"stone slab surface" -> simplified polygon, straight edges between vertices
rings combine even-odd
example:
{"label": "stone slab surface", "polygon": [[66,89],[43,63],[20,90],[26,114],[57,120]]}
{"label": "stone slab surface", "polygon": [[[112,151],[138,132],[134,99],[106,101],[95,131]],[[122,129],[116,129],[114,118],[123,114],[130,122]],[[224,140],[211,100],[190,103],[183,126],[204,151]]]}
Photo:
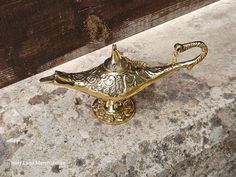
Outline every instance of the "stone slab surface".
{"label": "stone slab surface", "polygon": [[[74,90],[59,87],[52,85],[39,83],[39,78],[52,74],[56,69],[68,72],[75,72],[89,69],[101,63],[110,55],[111,45],[40,74],[4,88],[0,90],[0,177],[7,177],[88,177],[92,176],[103,177],[140,177],[167,176],[212,176],[216,177],[221,176],[234,177],[236,173],[236,52],[236,4],[234,0],[223,0],[154,28],[116,43],[127,57],[143,60],[154,65],[165,63],[170,59],[174,43],[183,43],[198,40],[204,41],[209,46],[209,53],[206,59],[191,70],[181,70],[161,79],[134,97],[137,108],[137,112],[134,118],[126,124],[117,126],[102,124],[95,119],[90,106],[94,98]],[[199,51],[192,50],[181,56],[180,60],[185,60],[195,56]]]}

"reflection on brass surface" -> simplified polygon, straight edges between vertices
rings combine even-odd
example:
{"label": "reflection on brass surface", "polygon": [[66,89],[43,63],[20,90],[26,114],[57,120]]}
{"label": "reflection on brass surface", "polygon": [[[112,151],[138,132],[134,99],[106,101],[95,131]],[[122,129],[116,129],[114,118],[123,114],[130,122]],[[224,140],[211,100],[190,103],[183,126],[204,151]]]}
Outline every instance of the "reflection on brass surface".
{"label": "reflection on brass surface", "polygon": [[[141,61],[134,61],[124,56],[123,57],[114,44],[112,47],[112,55],[102,64],[94,68],[87,71],[76,73],[68,73],[57,71],[53,75],[40,79],[41,82],[48,82],[67,87],[74,88],[97,98],[93,104],[92,108],[97,118],[102,121],[111,124],[120,124],[126,122],[131,119],[135,112],[135,107],[134,103],[130,97],[136,94],[160,78],[178,69],[183,68],[192,69],[197,64],[203,60],[207,54],[208,50],[207,46],[202,41],[196,41],[184,44],[175,44],[174,49],[174,57],[167,65],[161,66],[150,66],[146,63]],[[196,58],[183,62],[177,62],[177,58],[179,54],[193,47],[198,47],[201,49],[201,53]]]}

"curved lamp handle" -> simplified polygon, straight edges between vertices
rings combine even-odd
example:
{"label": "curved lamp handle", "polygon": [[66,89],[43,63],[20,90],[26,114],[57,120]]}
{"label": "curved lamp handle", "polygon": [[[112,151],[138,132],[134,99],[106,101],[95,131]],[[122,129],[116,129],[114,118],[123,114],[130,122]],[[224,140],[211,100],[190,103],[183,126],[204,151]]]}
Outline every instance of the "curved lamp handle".
{"label": "curved lamp handle", "polygon": [[191,69],[197,64],[203,60],[206,56],[208,52],[208,48],[206,44],[204,42],[200,41],[196,41],[192,42],[183,44],[178,44],[180,43],[175,44],[174,47],[175,51],[174,52],[174,56],[176,57],[181,53],[187,50],[192,48],[197,47],[201,49],[201,53],[196,57],[195,58],[184,62],[180,62],[176,63],[176,62],[173,63],[176,67],[181,68],[179,67],[183,68],[182,67],[186,68],[190,70]]}

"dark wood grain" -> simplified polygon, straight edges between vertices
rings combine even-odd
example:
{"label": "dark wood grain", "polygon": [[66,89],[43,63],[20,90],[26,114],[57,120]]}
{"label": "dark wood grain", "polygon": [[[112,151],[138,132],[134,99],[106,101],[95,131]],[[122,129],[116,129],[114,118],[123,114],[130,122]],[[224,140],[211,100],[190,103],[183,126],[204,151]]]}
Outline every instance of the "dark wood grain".
{"label": "dark wood grain", "polygon": [[[194,10],[218,0],[0,0],[0,88],[28,77],[57,65],[102,47],[116,41],[127,37]],[[71,52],[76,49],[76,55],[64,55]]]}

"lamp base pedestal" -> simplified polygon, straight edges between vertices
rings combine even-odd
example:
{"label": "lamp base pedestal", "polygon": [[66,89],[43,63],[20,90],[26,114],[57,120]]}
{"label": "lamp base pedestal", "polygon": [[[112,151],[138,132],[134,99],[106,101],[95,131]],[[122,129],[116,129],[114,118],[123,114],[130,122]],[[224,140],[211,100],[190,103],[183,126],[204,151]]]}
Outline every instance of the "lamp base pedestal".
{"label": "lamp base pedestal", "polygon": [[122,124],[128,121],[132,118],[135,113],[135,105],[133,100],[129,98],[129,99],[124,100],[115,102],[111,100],[107,101],[104,101],[100,99],[96,99],[93,104],[92,107],[94,113],[98,119],[99,120],[105,123],[116,125],[118,124]]}

